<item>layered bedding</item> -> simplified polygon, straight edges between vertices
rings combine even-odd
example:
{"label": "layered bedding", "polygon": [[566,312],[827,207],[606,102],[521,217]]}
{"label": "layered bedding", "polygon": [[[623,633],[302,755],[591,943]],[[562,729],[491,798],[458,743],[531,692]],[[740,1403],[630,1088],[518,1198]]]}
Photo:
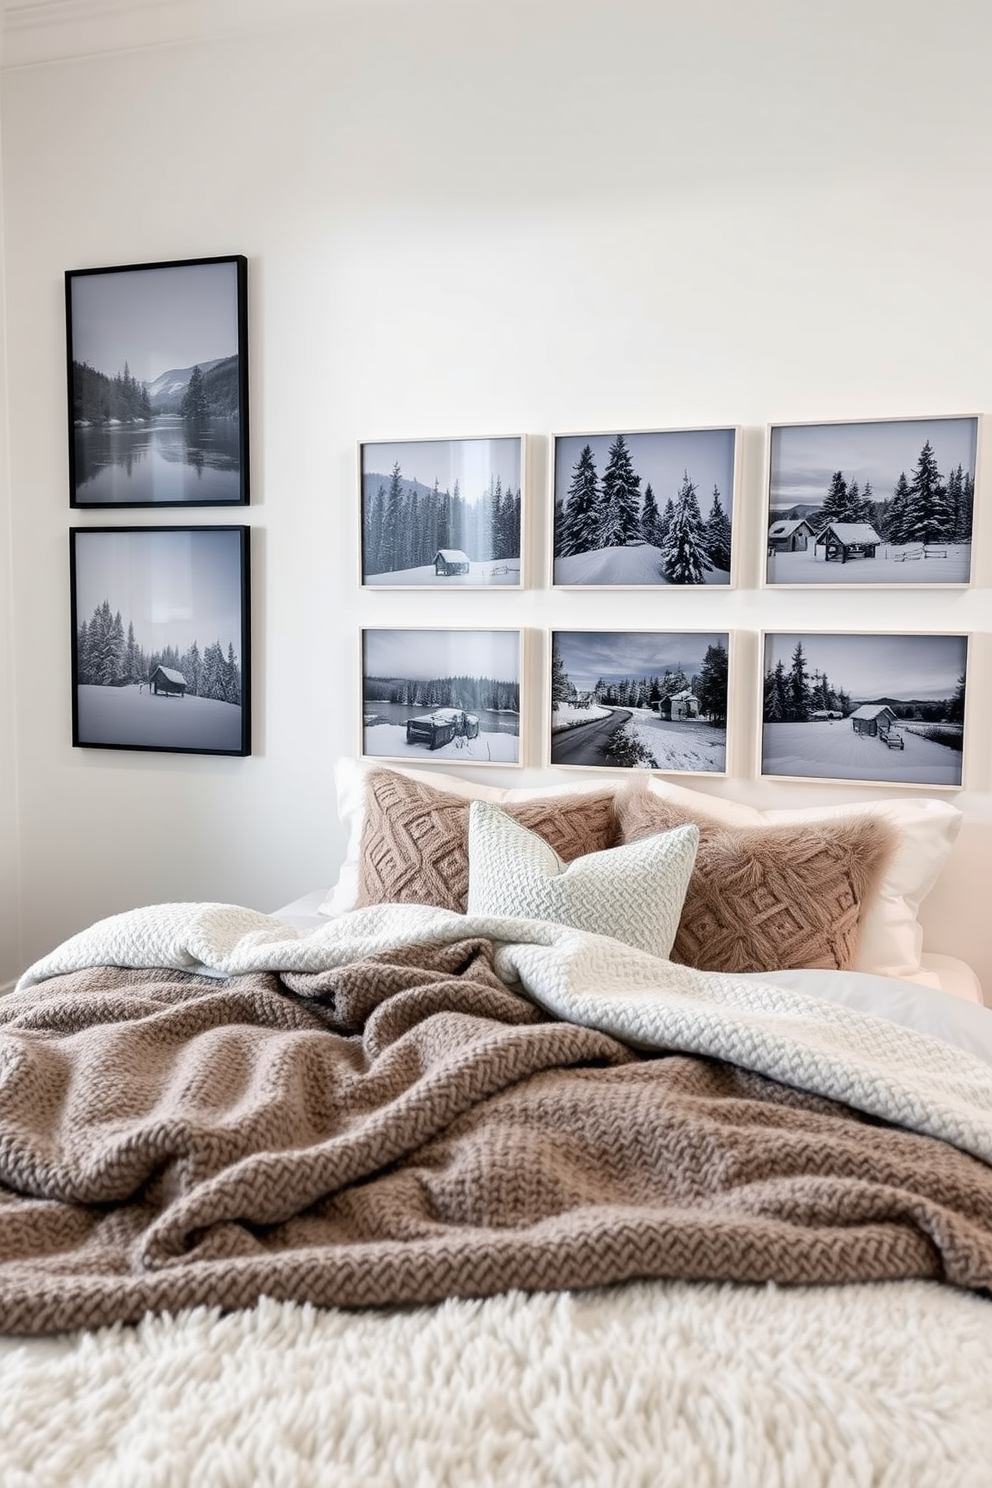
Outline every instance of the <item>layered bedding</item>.
{"label": "layered bedding", "polygon": [[[816,824],[798,867],[793,823],[738,822],[708,832],[683,801],[657,792],[611,805],[619,839],[587,851],[590,821],[611,830],[600,800],[562,829],[560,807],[466,796],[388,773],[377,802],[363,770],[359,859],[351,883],[269,914],[221,904],[151,905],[92,925],[32,966],[0,1005],[0,1474],[2,1482],[628,1483],[805,1485],[982,1483],[992,1445],[992,1012],[930,984],[914,916],[935,868],[918,848],[929,803],[907,819]],[[408,872],[426,832],[452,855],[447,868]],[[733,961],[731,969],[688,963],[695,942]],[[801,941],[816,965],[785,965]],[[398,847],[392,822],[383,800],[408,823]],[[44,1424],[68,1419],[73,1445]]]}

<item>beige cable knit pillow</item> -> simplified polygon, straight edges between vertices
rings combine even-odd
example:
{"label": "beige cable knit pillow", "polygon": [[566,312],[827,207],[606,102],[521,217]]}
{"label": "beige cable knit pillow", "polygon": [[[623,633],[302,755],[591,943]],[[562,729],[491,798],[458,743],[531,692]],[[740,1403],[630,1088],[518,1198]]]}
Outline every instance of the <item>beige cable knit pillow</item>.
{"label": "beige cable knit pillow", "polygon": [[803,967],[849,970],[855,965],[862,918],[879,886],[888,861],[897,844],[898,834],[884,818],[866,815],[797,824],[745,827],[720,824],[641,791],[620,791],[614,801],[624,844],[692,822],[699,827],[700,841],[671,959],[700,969],[724,972],[757,972]]}
{"label": "beige cable knit pillow", "polygon": [[[469,879],[468,838],[470,800],[382,768],[367,776],[356,907],[395,902],[434,905],[460,912],[466,911]],[[566,863],[584,854],[615,846],[619,833],[614,808],[614,790],[541,797],[525,802],[501,803],[507,814],[542,837]]]}

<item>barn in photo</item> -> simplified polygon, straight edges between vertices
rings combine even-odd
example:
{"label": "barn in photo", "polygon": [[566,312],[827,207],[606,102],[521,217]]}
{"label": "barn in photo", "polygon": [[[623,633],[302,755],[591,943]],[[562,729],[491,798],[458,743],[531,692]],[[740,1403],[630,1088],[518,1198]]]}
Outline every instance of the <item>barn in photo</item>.
{"label": "barn in photo", "polygon": [[181,673],[174,669],[159,664],[153,670],[149,679],[149,690],[157,695],[161,694],[169,696],[184,696],[188,686],[186,679]]}
{"label": "barn in photo", "polygon": [[470,561],[467,554],[461,550],[451,549],[439,549],[435,556],[434,563],[436,576],[449,576],[461,574],[468,574],[470,570]]}
{"label": "barn in photo", "polygon": [[791,519],[778,519],[770,525],[768,535],[768,553],[802,551],[807,551],[811,541],[815,541],[815,532],[807,518]]}
{"label": "barn in photo", "polygon": [[854,731],[868,736],[885,738],[896,723],[896,715],[888,705],[880,704],[866,704],[861,706],[850,715]]}
{"label": "barn in photo", "polygon": [[699,717],[699,702],[690,689],[684,689],[668,697],[663,698],[659,704],[659,713],[662,718],[673,720],[681,720]]}
{"label": "barn in photo", "polygon": [[881,539],[869,523],[831,523],[815,539],[814,557],[823,556],[824,560],[844,563],[855,558],[874,558]]}

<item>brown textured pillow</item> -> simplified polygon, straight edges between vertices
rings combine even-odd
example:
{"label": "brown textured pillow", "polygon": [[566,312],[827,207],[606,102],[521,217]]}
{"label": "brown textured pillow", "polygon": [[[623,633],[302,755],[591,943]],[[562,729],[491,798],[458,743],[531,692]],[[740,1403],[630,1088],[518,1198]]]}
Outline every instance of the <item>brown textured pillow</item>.
{"label": "brown textured pillow", "polygon": [[[465,912],[468,892],[468,831],[470,800],[384,769],[371,772],[366,781],[365,808],[356,907],[395,902],[428,904]],[[526,802],[501,802],[501,810],[545,839],[564,861],[614,846],[619,841],[613,790],[536,798]]]}
{"label": "brown textured pillow", "polygon": [[642,791],[618,792],[616,810],[624,843],[695,821],[701,833],[696,860],[671,957],[675,961],[705,970],[724,972],[757,972],[803,967],[851,970],[855,964],[862,918],[880,884],[885,867],[897,843],[897,832],[882,818],[865,814],[816,822],[748,827],[728,826],[691,813]]}

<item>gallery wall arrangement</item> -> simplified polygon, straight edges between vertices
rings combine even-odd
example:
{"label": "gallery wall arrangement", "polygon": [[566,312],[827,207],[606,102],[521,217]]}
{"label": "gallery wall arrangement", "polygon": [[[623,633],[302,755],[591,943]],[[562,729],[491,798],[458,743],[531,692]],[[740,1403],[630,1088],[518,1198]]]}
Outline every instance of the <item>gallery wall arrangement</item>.
{"label": "gallery wall arrangement", "polygon": [[[634,769],[707,776],[738,773],[733,685],[739,648],[731,629],[619,628],[604,623],[577,629],[552,624],[546,633],[540,682],[522,676],[523,632],[506,629],[372,628],[362,630],[362,754],[379,758],[524,765],[530,716],[538,715],[542,763],[572,770]],[[973,582],[971,552],[978,459],[978,415],[767,426],[761,585],[799,589],[967,588]],[[954,790],[963,787],[969,636],[958,633],[838,629],[759,633],[759,671],[740,680],[758,718],[757,774],[778,779]],[[733,589],[737,583],[740,430],[724,427],[550,435],[547,516],[550,603],[556,591]],[[524,587],[529,562],[521,507],[526,442],[533,435],[510,439],[389,441],[358,446],[362,586],[446,590]],[[838,595],[838,620],[851,614]]]}
{"label": "gallery wall arrangement", "polygon": [[[362,591],[489,592],[497,608],[491,625],[405,625],[361,628],[361,754],[374,758],[522,767],[531,737],[540,739],[542,763],[576,770],[628,769],[715,776],[734,774],[737,724],[731,704],[738,649],[730,629],[548,625],[540,678],[525,677],[526,631],[504,623],[508,595],[530,584],[528,471],[533,435],[366,440],[358,445],[358,582]],[[65,273],[70,509],[82,511],[239,507],[249,505],[248,259],[231,256],[69,270]],[[72,742],[75,747],[241,755],[250,754],[250,528],[158,525],[70,528]],[[795,589],[965,588],[973,582],[971,558],[979,450],[978,415],[768,425],[766,439],[761,585]],[[758,774],[774,778],[959,789],[964,779],[968,636],[961,634],[837,630],[760,634],[760,673],[743,681],[759,716]],[[556,433],[548,437],[547,591],[590,591],[591,622],[609,591],[731,590],[738,584],[741,431],[735,426]]]}
{"label": "gallery wall arrangement", "polygon": [[[75,510],[241,507],[249,503],[247,258],[232,256],[72,270],[65,273],[68,411],[69,506]],[[73,526],[69,532],[72,724],[73,747],[245,756],[251,751],[250,626],[250,529],[246,526],[158,526]]]}

